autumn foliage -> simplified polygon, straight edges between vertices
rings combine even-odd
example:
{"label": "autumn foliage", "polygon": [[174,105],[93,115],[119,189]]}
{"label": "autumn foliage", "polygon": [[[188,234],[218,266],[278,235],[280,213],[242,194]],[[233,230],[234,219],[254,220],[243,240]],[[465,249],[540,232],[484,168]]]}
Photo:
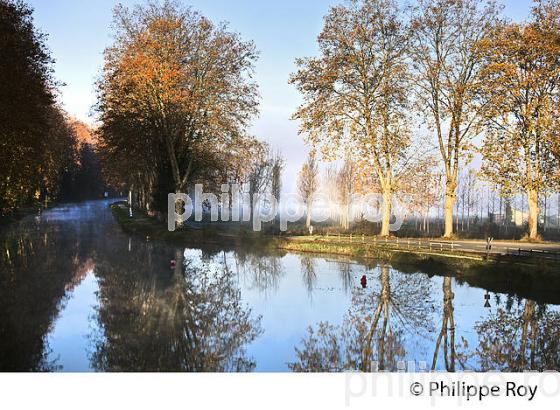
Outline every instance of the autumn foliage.
{"label": "autumn foliage", "polygon": [[257,54],[253,43],[244,41],[224,24],[215,24],[197,12],[171,1],[152,3],[130,9],[118,6],[114,13],[115,40],[113,45],[106,49],[103,72],[98,84],[98,112],[102,124],[98,134],[106,168],[110,178],[121,181],[132,190],[136,203],[145,208],[166,209],[167,193],[184,191],[195,182],[222,183],[239,171],[238,165],[250,162],[247,157],[251,150],[239,149],[260,144],[247,134],[246,130],[251,119],[256,115],[258,102],[257,85],[252,79],[254,64]]}
{"label": "autumn foliage", "polygon": [[11,1],[1,0],[0,5],[0,97],[0,215],[9,214],[21,207],[29,205],[38,201],[56,198],[61,189],[62,179],[68,165],[73,163],[76,152],[76,140],[74,130],[65,114],[56,103],[57,85],[52,73],[52,60],[45,44],[45,36],[33,27],[32,10],[21,1]]}

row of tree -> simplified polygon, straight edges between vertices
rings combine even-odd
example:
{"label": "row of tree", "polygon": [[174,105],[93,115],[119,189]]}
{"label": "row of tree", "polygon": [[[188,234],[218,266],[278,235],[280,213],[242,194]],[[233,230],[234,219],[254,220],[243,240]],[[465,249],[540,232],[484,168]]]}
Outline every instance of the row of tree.
{"label": "row of tree", "polygon": [[[324,28],[318,39],[320,57],[297,60],[299,68],[290,80],[304,96],[304,102],[294,114],[306,139],[326,160],[351,159],[359,187],[378,190],[386,198],[380,235],[388,235],[391,214],[390,197],[395,194],[409,193],[418,189],[419,172],[437,166],[443,174],[445,237],[452,237],[459,175],[465,172],[474,155],[481,154],[483,161],[480,175],[503,188],[502,195],[513,195],[521,191],[528,197],[530,239],[538,238],[539,193],[559,186],[559,164],[560,32],[560,3],[556,0],[536,0],[529,21],[523,24],[511,23],[501,17],[500,9],[494,1],[482,3],[475,0],[418,0],[414,7],[405,10],[394,0],[350,0],[345,5],[333,7],[325,18]],[[421,137],[423,124],[435,138],[435,157],[422,148],[430,145]],[[425,177],[439,172],[421,172]]]}
{"label": "row of tree", "polygon": [[[70,200],[100,197],[103,189],[97,157],[92,145],[91,131],[87,126],[68,117],[57,102],[59,83],[53,78],[53,61],[46,46],[46,36],[34,28],[31,9],[21,1],[1,0],[0,5],[0,110],[0,216],[8,215],[23,207],[60,198]],[[83,131],[88,137],[84,138]]]}
{"label": "row of tree", "polygon": [[[476,238],[491,236],[497,239],[520,239],[526,232],[528,203],[526,195],[522,192],[516,195],[503,195],[504,187],[481,178],[479,171],[470,167],[458,175],[457,198],[454,209],[454,233],[458,236],[468,238]],[[362,190],[353,171],[355,165],[350,161],[345,161],[340,164],[328,164],[321,173],[315,157],[311,155],[301,168],[298,180],[298,191],[309,207],[308,217],[313,212],[314,193],[319,192],[331,200],[328,210],[329,219],[322,229],[361,232],[375,230],[375,225],[365,224],[362,206],[352,202],[352,193]],[[404,222],[397,235],[410,237],[439,235],[443,232],[444,174],[431,168],[418,171],[411,181],[418,189],[407,189],[410,193],[399,198],[400,212],[404,213]],[[550,191],[542,191],[539,197],[539,222],[542,235],[546,234],[546,239],[557,239],[560,226],[560,196]],[[308,227],[312,222],[308,219]]]}

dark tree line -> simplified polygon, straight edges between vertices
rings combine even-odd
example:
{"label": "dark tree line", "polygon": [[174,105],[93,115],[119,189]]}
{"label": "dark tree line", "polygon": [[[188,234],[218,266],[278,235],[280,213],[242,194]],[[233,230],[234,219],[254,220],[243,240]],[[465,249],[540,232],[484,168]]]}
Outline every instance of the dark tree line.
{"label": "dark tree line", "polygon": [[0,216],[11,214],[24,207],[59,199],[72,200],[99,197],[103,191],[97,155],[91,145],[80,143],[75,124],[60,107],[57,101],[59,85],[53,75],[53,60],[46,45],[46,35],[38,31],[33,24],[33,10],[22,1],[0,0],[0,91]]}

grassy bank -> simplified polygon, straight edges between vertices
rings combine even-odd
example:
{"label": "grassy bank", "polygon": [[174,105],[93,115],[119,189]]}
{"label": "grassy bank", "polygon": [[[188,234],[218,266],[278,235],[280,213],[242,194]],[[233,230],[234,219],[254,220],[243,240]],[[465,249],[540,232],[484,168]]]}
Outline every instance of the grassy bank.
{"label": "grassy bank", "polygon": [[533,258],[521,258],[496,254],[487,256],[478,253],[445,249],[441,250],[407,249],[406,244],[397,245],[380,242],[374,243],[369,242],[364,243],[357,240],[353,243],[333,237],[329,238],[321,237],[288,237],[276,243],[278,247],[291,252],[299,252],[342,255],[357,259],[377,259],[427,268],[436,268],[439,272],[443,269],[449,272],[467,274],[474,272],[478,274],[480,270],[489,268],[493,271],[500,271],[507,270],[515,272],[527,272],[545,274],[554,274],[560,277],[560,263],[553,260],[544,260],[537,257]]}
{"label": "grassy bank", "polygon": [[343,255],[361,262],[371,260],[390,263],[394,268],[402,272],[411,274],[421,272],[432,276],[454,276],[459,283],[465,282],[471,286],[483,288],[493,292],[509,294],[513,293],[525,298],[559,304],[560,300],[560,263],[554,261],[535,258],[518,258],[498,255],[487,257],[464,252],[439,251],[435,252],[401,249],[379,243],[375,244],[359,243],[342,243],[335,238],[329,239],[321,238],[309,239],[301,238],[288,238],[277,243],[278,248],[291,252],[303,252],[307,253]]}
{"label": "grassy bank", "polygon": [[249,252],[282,254],[286,252],[337,255],[352,259],[366,265],[374,265],[378,263],[389,263],[396,269],[405,273],[416,273],[421,272],[429,275],[450,276],[457,278],[458,282],[465,282],[472,286],[481,287],[490,291],[502,293],[513,293],[526,298],[545,301],[549,303],[560,303],[560,263],[536,258],[519,258],[495,255],[487,257],[472,253],[442,250],[434,251],[400,248],[391,244],[364,242],[358,239],[354,243],[349,243],[336,237],[275,237],[252,231],[248,227],[227,225],[206,226],[202,229],[183,228],[169,233],[165,224],[138,212],[133,218],[129,217],[127,208],[114,203],[111,208],[114,215],[124,231],[154,240],[162,240],[178,245],[197,247],[215,246],[225,250],[236,249]]}
{"label": "grassy bank", "polygon": [[165,224],[138,211],[134,211],[132,219],[129,215],[128,210],[122,203],[115,203],[110,206],[114,216],[122,228],[125,232],[138,235],[151,240],[160,240],[179,245],[191,246],[204,245],[218,245],[226,247],[247,246],[262,249],[278,249],[274,244],[274,239],[252,231],[241,226],[233,228],[229,227],[205,226],[204,229],[183,228],[170,232]]}

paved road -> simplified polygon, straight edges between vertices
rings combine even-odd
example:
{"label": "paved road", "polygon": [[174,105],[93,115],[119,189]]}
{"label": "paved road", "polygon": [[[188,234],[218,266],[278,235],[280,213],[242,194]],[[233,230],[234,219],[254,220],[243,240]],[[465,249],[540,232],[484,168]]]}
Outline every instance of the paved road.
{"label": "paved road", "polygon": [[[439,238],[381,238],[367,237],[363,238],[358,235],[353,237],[345,236],[333,236],[343,241],[349,241],[359,243],[363,241],[371,243],[373,241],[380,244],[390,244],[398,247],[414,249],[448,250],[482,253],[487,254],[487,243],[483,240],[447,240]],[[527,256],[543,256],[560,260],[560,242],[550,242],[532,243],[516,241],[504,241],[492,240],[490,254],[505,254]]]}
{"label": "paved road", "polygon": [[[550,252],[560,252],[560,243],[556,242],[531,243],[515,241],[503,241],[493,240],[490,253],[495,254],[510,254],[518,252],[525,254],[532,251],[536,254]],[[452,247],[457,250],[486,253],[486,241],[480,240],[459,240],[429,239],[420,239],[422,246],[429,246],[430,243],[434,249],[443,246],[443,249],[449,249]],[[384,242],[402,245],[407,244],[409,240],[400,238],[389,238],[388,240],[382,239],[378,241],[384,244]],[[419,239],[410,239],[412,244],[418,244]]]}

